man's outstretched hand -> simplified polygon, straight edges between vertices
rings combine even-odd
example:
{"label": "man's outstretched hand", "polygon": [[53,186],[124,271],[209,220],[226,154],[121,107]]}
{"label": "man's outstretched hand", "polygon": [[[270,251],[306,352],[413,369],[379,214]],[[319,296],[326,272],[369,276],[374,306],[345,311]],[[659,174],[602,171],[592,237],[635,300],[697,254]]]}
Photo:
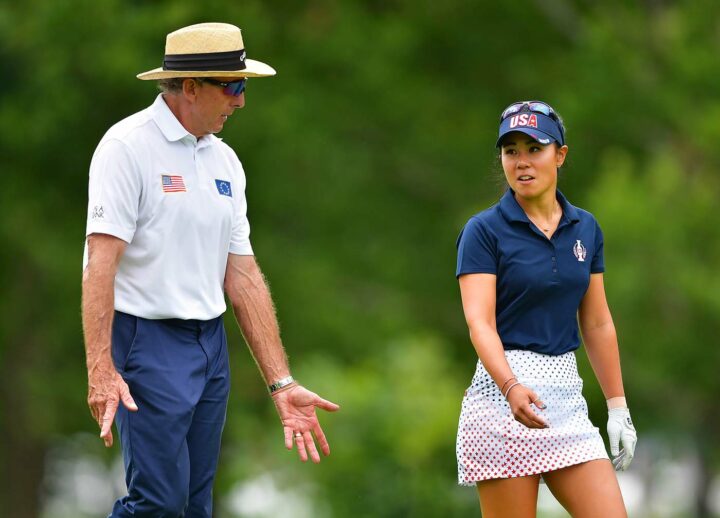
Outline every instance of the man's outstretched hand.
{"label": "man's outstretched hand", "polygon": [[337,411],[340,407],[336,404],[324,399],[300,385],[294,385],[274,393],[272,397],[283,425],[286,446],[290,451],[296,444],[300,459],[305,463],[308,459],[308,452],[312,462],[319,463],[321,459],[314,441],[315,437],[325,457],[330,454],[330,446],[320,425],[315,411],[316,407],[332,412]]}

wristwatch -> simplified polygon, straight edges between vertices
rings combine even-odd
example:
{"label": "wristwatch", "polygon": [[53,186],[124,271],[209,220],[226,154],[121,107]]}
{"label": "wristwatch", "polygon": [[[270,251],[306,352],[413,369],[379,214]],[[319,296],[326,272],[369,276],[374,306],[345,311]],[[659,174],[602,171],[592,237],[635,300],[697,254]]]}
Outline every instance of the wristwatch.
{"label": "wristwatch", "polygon": [[295,382],[294,378],[291,375],[274,382],[267,387],[271,395],[272,394],[285,387]]}

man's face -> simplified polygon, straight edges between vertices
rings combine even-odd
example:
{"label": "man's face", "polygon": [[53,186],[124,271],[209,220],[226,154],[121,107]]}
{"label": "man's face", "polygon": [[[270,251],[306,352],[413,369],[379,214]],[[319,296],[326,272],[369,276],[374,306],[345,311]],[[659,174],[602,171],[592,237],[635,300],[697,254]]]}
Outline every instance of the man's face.
{"label": "man's face", "polygon": [[[207,82],[201,82],[197,88],[197,97],[193,112],[194,125],[198,134],[203,135],[220,132],[223,128],[225,121],[233,114],[234,110],[244,107],[245,103],[245,96],[244,91],[239,95],[227,95],[223,86],[217,85]],[[216,81],[228,83],[239,80],[238,78],[218,77],[213,79]]]}

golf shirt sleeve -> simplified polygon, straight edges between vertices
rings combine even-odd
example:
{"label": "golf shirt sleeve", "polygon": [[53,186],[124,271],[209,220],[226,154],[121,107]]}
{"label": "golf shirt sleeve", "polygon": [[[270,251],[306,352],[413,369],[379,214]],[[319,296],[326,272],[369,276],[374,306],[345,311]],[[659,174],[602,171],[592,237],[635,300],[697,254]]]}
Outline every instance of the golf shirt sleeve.
{"label": "golf shirt sleeve", "polygon": [[86,236],[95,233],[109,234],[131,243],[137,226],[139,204],[142,193],[142,180],[136,163],[126,145],[115,139],[108,139],[98,147],[91,161],[89,184],[89,197],[86,232]]}
{"label": "golf shirt sleeve", "polygon": [[250,227],[247,215],[247,203],[245,193],[245,174],[241,163],[233,151],[232,155],[234,159],[237,176],[240,180],[239,187],[235,201],[235,211],[230,242],[229,253],[240,255],[254,255],[250,240]]}
{"label": "golf shirt sleeve", "polygon": [[595,219],[595,246],[594,248],[595,252],[592,259],[590,271],[591,274],[597,273],[601,273],[605,271],[604,258],[604,237],[601,228]]}
{"label": "golf shirt sleeve", "polygon": [[474,273],[488,273],[497,275],[497,238],[489,229],[486,222],[476,215],[469,220],[459,235],[457,242],[458,251],[456,276]]}

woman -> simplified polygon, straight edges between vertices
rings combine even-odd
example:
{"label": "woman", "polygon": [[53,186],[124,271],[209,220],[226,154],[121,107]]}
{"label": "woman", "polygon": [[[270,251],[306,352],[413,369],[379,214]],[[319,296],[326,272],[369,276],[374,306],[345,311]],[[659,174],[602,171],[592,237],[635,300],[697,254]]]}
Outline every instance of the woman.
{"label": "woman", "polygon": [[592,214],[571,205],[557,188],[558,172],[568,153],[562,120],[549,105],[534,100],[511,104],[502,114],[497,144],[509,189],[497,204],[469,219],[458,239],[457,271],[465,316],[479,360],[475,376],[463,400],[457,442],[459,484],[477,486],[483,518],[535,517],[540,477],[572,517],[626,517],[621,491],[597,429],[590,423],[573,352],[580,344],[578,322],[589,359],[609,405],[608,431],[616,469],[624,470],[633,458],[636,436],[625,401],[616,334],[605,296],[603,281],[603,235]]}

